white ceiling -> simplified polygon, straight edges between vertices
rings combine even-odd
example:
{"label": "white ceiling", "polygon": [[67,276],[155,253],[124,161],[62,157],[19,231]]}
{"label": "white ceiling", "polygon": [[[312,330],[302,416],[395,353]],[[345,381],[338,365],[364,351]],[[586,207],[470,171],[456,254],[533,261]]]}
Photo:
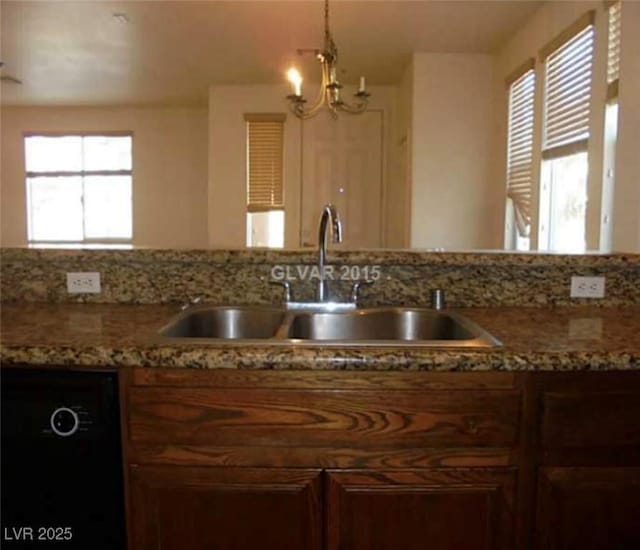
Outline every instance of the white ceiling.
{"label": "white ceiling", "polygon": [[[138,1],[46,1],[2,0],[0,5],[2,74],[19,78],[23,85],[2,83],[2,103],[36,105],[175,104],[206,104],[209,84],[282,83],[285,71],[292,63],[302,67],[305,75],[320,72],[311,56],[302,64],[296,49],[322,47],[324,2],[317,0]],[[543,2],[523,0],[331,0],[331,28],[340,53],[341,80],[354,83],[360,74],[366,75],[368,84],[390,84],[398,82],[413,51],[492,53],[501,46]],[[118,13],[126,14],[128,24],[113,16]]]}

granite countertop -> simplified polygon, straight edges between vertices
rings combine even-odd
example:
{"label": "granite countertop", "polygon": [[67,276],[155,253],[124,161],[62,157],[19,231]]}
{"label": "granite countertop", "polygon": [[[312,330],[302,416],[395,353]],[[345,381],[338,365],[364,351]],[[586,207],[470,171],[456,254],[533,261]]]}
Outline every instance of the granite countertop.
{"label": "granite countertop", "polygon": [[17,362],[38,365],[125,366],[215,368],[381,370],[438,370],[442,371],[501,370],[619,370],[640,369],[640,306],[607,308],[575,307],[540,308],[509,307],[456,309],[502,341],[503,347],[470,351],[399,347],[313,347],[253,345],[162,345],[155,334],[179,309],[173,305],[11,303],[1,305],[0,357],[3,367]]}

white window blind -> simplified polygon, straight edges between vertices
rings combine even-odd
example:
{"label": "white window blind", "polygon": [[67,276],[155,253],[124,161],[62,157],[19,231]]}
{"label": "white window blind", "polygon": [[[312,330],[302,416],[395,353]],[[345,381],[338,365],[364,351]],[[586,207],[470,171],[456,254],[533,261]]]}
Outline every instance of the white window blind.
{"label": "white window blind", "polygon": [[543,158],[555,158],[572,153],[586,150],[590,129],[590,111],[593,64],[594,36],[593,15],[589,12],[589,18],[579,21],[581,27],[545,56],[545,76],[543,122]]}
{"label": "white window blind", "polygon": [[531,220],[531,201],[533,177],[532,171],[533,165],[534,96],[535,90],[535,72],[531,61],[524,69],[524,73],[517,77],[509,86],[508,128],[507,147],[507,196],[512,199],[515,213],[515,219],[519,234],[524,237],[528,236]]}
{"label": "white window blind", "polygon": [[610,100],[618,96],[619,68],[620,56],[621,24],[621,2],[617,1],[608,8],[608,44],[607,67],[607,80],[608,86],[607,95],[607,99]]}
{"label": "white window blind", "polygon": [[284,208],[283,171],[283,161],[284,115],[257,114],[244,116],[247,123],[247,204],[249,212],[262,212]]}

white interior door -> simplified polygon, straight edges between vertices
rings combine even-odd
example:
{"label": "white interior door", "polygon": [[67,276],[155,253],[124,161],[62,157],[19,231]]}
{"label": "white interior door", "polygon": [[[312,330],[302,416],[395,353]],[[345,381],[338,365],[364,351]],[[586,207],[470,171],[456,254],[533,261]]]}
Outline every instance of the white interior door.
{"label": "white interior door", "polygon": [[371,248],[381,246],[381,209],[383,149],[382,144],[382,111],[368,111],[359,115],[340,114],[335,120],[328,111],[303,122],[302,181],[301,210],[301,242],[304,247],[317,244],[317,229],[320,212],[323,205],[330,202],[336,206],[343,222],[343,248]]}

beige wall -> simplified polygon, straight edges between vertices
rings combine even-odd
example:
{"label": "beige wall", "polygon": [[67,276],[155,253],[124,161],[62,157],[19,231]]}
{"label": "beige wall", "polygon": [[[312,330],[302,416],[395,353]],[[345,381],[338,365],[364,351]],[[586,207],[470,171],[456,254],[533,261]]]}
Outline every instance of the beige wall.
{"label": "beige wall", "polygon": [[501,237],[487,230],[491,217],[488,208],[487,191],[490,181],[491,139],[493,103],[492,85],[493,56],[480,54],[442,54],[418,53],[413,56],[413,84],[411,138],[411,246],[419,248],[474,249],[499,248]]}
{"label": "beige wall", "polygon": [[121,108],[3,107],[0,112],[1,120],[1,147],[2,159],[0,192],[1,206],[1,246],[24,246],[27,242],[23,133],[28,132],[78,132],[133,131],[133,244],[141,247],[202,248],[207,247],[207,214],[206,205],[207,183],[207,121],[206,108]]}
{"label": "beige wall", "polygon": [[619,120],[616,159],[613,222],[613,249],[619,251],[636,252],[640,253],[640,31],[640,3],[625,1],[622,8],[621,54],[620,69],[621,73],[619,93]]}
{"label": "beige wall", "polygon": [[406,248],[410,247],[411,215],[411,179],[412,175],[411,164],[413,80],[413,65],[411,61],[406,67],[395,95],[396,104],[394,122],[391,135],[391,140],[388,147],[389,155],[389,180],[384,207],[386,215],[385,236],[384,246],[388,248]]}

